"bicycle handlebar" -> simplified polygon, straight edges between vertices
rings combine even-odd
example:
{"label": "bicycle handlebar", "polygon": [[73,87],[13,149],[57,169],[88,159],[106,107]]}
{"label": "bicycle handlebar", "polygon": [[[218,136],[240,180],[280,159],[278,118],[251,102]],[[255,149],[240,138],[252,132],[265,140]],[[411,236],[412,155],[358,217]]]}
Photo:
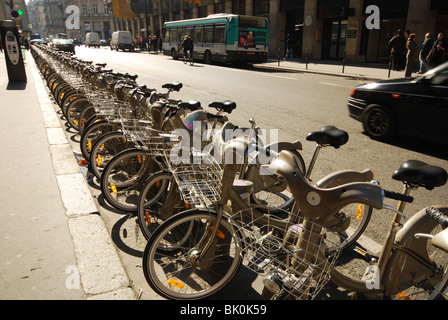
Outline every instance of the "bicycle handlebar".
{"label": "bicycle handlebar", "polygon": [[411,203],[413,202],[413,197],[411,196],[395,192],[386,190],[383,189],[385,197],[396,200]]}

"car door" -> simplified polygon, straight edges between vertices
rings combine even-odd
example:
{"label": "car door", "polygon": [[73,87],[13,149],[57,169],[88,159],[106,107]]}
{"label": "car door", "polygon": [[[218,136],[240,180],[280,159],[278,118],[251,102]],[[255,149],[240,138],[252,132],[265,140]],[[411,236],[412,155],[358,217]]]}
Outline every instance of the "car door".
{"label": "car door", "polygon": [[448,68],[433,75],[429,78],[424,78],[414,81],[409,82],[406,86],[403,86],[399,93],[393,95],[393,102],[400,112],[399,118],[400,126],[404,130],[407,135],[433,139],[441,141],[448,141],[446,128],[448,117]]}
{"label": "car door", "polygon": [[442,70],[426,81],[426,85],[431,96],[431,98],[427,106],[427,117],[424,119],[428,129],[427,132],[437,139],[444,142],[448,141],[448,130],[446,129],[448,118],[448,67]]}

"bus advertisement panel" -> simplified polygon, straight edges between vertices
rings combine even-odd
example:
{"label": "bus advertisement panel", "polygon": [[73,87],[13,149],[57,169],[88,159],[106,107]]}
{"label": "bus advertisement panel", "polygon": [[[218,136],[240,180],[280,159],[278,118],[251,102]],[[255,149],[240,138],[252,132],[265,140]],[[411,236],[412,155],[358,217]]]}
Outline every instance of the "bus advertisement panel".
{"label": "bus advertisement panel", "polygon": [[202,60],[207,63],[214,62],[244,62],[255,63],[266,62],[268,56],[269,26],[267,18],[230,14],[215,14],[207,17],[194,19],[166,22],[164,25],[162,50],[165,55],[169,55],[176,59],[183,57],[182,44],[185,34],[193,39],[194,43],[193,55],[195,59]]}

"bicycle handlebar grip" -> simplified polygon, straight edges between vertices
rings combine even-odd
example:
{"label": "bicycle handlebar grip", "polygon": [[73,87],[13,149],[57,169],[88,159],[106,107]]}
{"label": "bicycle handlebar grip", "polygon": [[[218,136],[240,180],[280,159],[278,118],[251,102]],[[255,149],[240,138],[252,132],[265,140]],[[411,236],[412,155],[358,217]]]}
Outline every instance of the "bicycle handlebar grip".
{"label": "bicycle handlebar grip", "polygon": [[391,191],[384,190],[384,193],[385,197],[396,200],[411,203],[413,202],[413,198],[414,197],[403,194]]}
{"label": "bicycle handlebar grip", "polygon": [[448,226],[448,216],[445,216],[442,212],[437,209],[433,207],[430,207],[426,208],[426,213],[432,218],[438,222],[442,227],[442,229],[446,229]]}

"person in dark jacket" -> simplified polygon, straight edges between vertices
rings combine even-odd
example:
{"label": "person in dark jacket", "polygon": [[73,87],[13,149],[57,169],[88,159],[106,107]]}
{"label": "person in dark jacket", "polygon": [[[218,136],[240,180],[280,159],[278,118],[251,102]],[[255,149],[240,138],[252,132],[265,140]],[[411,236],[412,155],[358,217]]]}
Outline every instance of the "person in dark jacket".
{"label": "person in dark jacket", "polygon": [[434,43],[430,53],[428,56],[428,60],[430,61],[432,67],[435,67],[441,64],[446,61],[448,45],[448,43],[444,37],[443,33],[439,33],[437,39]]}
{"label": "person in dark jacket", "polygon": [[391,50],[392,62],[392,66],[393,70],[398,71],[400,71],[404,69],[406,61],[406,41],[407,41],[401,29],[399,29],[394,37],[389,41],[389,45]]}
{"label": "person in dark jacket", "polygon": [[182,47],[184,52],[184,57],[187,58],[187,51],[190,51],[191,53],[191,55],[193,55],[194,43],[193,39],[187,35],[185,35],[182,43]]}
{"label": "person in dark jacket", "polygon": [[430,32],[425,35],[425,39],[422,45],[419,56],[420,66],[420,70],[419,68],[418,74],[422,74],[428,71],[431,67],[430,63],[427,61],[427,57],[429,54],[432,48],[434,41]]}

